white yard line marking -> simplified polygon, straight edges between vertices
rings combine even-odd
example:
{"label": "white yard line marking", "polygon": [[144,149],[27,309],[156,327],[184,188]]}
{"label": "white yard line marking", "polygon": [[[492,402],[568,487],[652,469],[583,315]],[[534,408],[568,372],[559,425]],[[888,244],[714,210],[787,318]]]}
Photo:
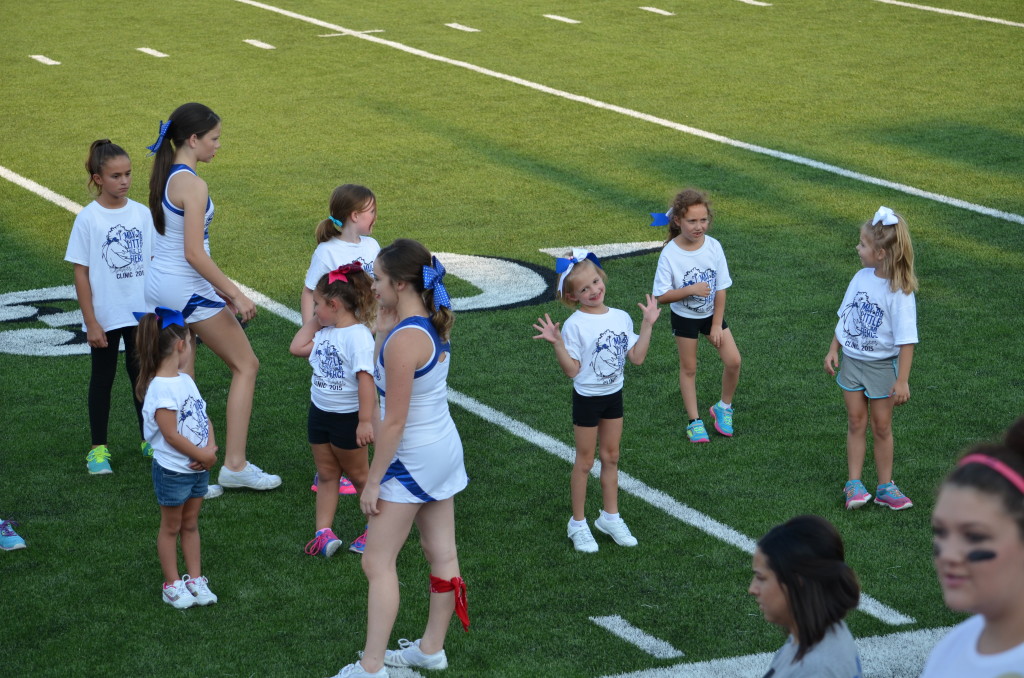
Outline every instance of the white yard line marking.
{"label": "white yard line marking", "polygon": [[[353,33],[330,33],[328,34],[322,34],[318,37],[332,37],[347,36]],[[372,33],[381,33],[385,31],[382,29],[371,29],[373,30],[360,31],[359,33],[365,34]]]}
{"label": "white yard line marking", "polygon": [[[619,486],[621,490],[645,501],[651,505],[708,534],[751,554],[755,547],[755,540],[676,500],[663,492],[650,487],[626,473],[619,471]],[[572,447],[466,395],[449,389],[449,400],[470,412],[569,463],[574,463],[575,452]],[[0,176],[77,215],[84,208],[76,203],[0,165]],[[859,609],[891,625],[916,623],[914,619],[888,607],[862,592]],[[255,291],[236,282],[245,294],[271,312],[297,325],[301,325],[301,314]],[[591,474],[600,478],[600,461],[595,461]]]}
{"label": "white yard line marking", "polygon": [[662,126],[712,141],[797,164],[803,165],[858,181],[871,184],[1015,223],[1024,225],[1024,216],[999,210],[948,196],[853,171],[793,154],[745,142],[616,105],[561,90],[461,61],[445,57],[400,43],[369,35],[362,34],[327,22],[252,0],[234,0],[237,2],[350,35],[420,57],[462,68],[548,94]]}
{"label": "white yard line marking", "polygon": [[671,12],[661,9],[653,7],[639,7],[638,9],[658,14],[665,16],[675,16],[675,14]]}
{"label": "white yard line marking", "polygon": [[[903,678],[920,674],[924,666],[927,656],[938,640],[951,629],[944,627],[854,639],[862,662],[864,675],[873,678]],[[761,678],[775,653],[760,653],[749,655],[692,663],[684,663],[603,677],[608,678],[720,678],[725,675],[731,678]]]}
{"label": "white yard line marking", "polygon": [[656,658],[661,659],[672,659],[684,656],[683,652],[675,648],[667,642],[652,636],[634,626],[618,615],[596,617],[592,616],[589,619],[619,638],[636,646]]}
{"label": "white yard line marking", "polygon": [[771,3],[761,2],[757,0],[740,0],[738,1],[751,5],[756,6],[769,7],[773,5]]}
{"label": "white yard line marking", "polygon": [[990,22],[1015,27],[1019,27],[1024,28],[1024,23],[1014,22],[1006,20],[963,12],[954,10],[910,3],[899,0],[875,0],[876,2],[915,9],[934,12],[969,19]]}
{"label": "white yard line marking", "polygon": [[544,17],[553,20],[571,24],[580,24],[581,22],[577,20],[557,15],[545,14]]}
{"label": "white yard line marking", "polygon": [[457,23],[446,23],[445,26],[458,30],[466,32],[479,32],[481,30],[467,26]]}
{"label": "white yard line marking", "polygon": [[154,49],[146,47],[137,48],[137,51],[159,58],[164,58],[169,56],[169,55]]}
{"label": "white yard line marking", "polygon": [[255,39],[245,39],[244,42],[253,46],[259,48],[267,50],[272,50],[276,48],[272,45]]}
{"label": "white yard line marking", "polygon": [[60,65],[60,62],[49,58],[44,55],[28,55],[33,59],[45,65]]}

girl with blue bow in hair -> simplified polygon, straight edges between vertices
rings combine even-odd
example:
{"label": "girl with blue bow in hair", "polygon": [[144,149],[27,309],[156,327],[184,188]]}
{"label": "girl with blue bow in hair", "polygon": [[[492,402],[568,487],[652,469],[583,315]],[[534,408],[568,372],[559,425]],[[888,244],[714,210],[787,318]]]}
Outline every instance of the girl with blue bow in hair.
{"label": "girl with blue bow in hair", "polygon": [[[190,363],[194,349],[190,332],[180,311],[157,307],[153,313],[138,313],[137,347],[139,358],[139,375],[135,393],[142,400],[145,437],[153,448],[152,479],[161,514],[157,548],[163,574],[162,600],[177,609],[217,603],[217,596],[210,591],[206,577],[202,575],[198,518],[203,499],[207,494],[210,468],[215,464],[217,451],[212,424],[206,412],[206,405],[191,377],[182,369]],[[186,573],[179,577],[177,546],[179,536]]]}
{"label": "girl with blue bow in hair", "polygon": [[[368,580],[368,628],[362,660],[346,666],[336,675],[343,677],[388,676],[387,667],[415,667],[441,670],[448,667],[444,644],[453,611],[467,630],[469,625],[465,581],[461,578],[455,538],[454,495],[466,487],[468,480],[464,466],[462,442],[447,407],[447,377],[451,362],[450,331],[454,320],[450,300],[443,282],[445,268],[421,243],[401,238],[381,250],[373,265],[373,288],[379,305],[375,351],[374,379],[380,398],[381,416],[374,435],[375,452],[359,503],[369,522],[362,566]],[[430,600],[427,626],[420,640],[400,640],[398,650],[386,649],[399,608],[399,586],[395,561],[415,521],[430,570]]]}
{"label": "girl with blue bow in hair", "polygon": [[[191,329],[231,369],[232,377],[226,405],[226,435],[224,463],[219,472],[219,484],[227,488],[274,489],[282,483],[279,476],[266,473],[247,460],[248,431],[259,362],[236,316],[246,323],[256,315],[256,306],[235,283],[223,273],[211,257],[209,230],[214,214],[214,205],[207,185],[197,174],[198,163],[211,163],[220,147],[221,120],[211,109],[201,103],[187,103],[178,107],[160,127],[157,141],[148,147],[155,155],[150,184],[149,204],[157,236],[154,240],[152,261],[146,277],[145,295],[147,305],[180,309]],[[194,376],[194,357],[191,353],[183,371]]]}
{"label": "girl with blue bow in hair", "polygon": [[648,293],[645,303],[638,304],[643,313],[640,334],[633,333],[633,320],[625,311],[608,307],[604,304],[606,276],[595,254],[575,248],[568,257],[558,259],[555,270],[559,274],[556,295],[566,306],[578,308],[561,329],[547,314],[532,326],[539,332],[533,339],[542,339],[552,343],[560,368],[574,383],[572,412],[576,453],[570,481],[572,515],[567,527],[567,535],[577,551],[591,553],[599,548],[590,530],[585,515],[586,487],[597,447],[600,455],[603,508],[594,526],[621,546],[633,547],[638,543],[618,511],[618,462],[623,423],[623,396],[624,366],[627,359],[635,365],[643,364],[649,347],[653,326],[660,314],[656,301]]}
{"label": "girl with blue bow in hair", "polygon": [[[845,505],[848,511],[865,505],[872,497],[861,480],[866,450],[866,428],[870,417],[878,482],[874,502],[894,510],[908,509],[914,504],[892,481],[894,450],[892,428],[893,408],[907,402],[910,397],[909,378],[915,345],[918,341],[915,293],[918,284],[914,269],[914,255],[908,227],[903,217],[882,205],[869,222],[862,224],[856,249],[863,267],[852,279],[837,313],[839,317],[824,364],[825,372],[834,376],[842,391],[848,415],[847,445],[848,479],[844,487]],[[842,365],[837,374],[840,349],[842,353]]]}

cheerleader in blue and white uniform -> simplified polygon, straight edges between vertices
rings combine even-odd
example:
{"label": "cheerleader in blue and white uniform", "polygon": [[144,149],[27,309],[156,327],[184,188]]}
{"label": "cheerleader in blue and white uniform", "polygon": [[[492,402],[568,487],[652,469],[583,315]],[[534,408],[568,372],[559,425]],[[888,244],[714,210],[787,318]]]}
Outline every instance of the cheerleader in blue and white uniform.
{"label": "cheerleader in blue and white uniform", "polygon": [[[381,418],[375,436],[375,453],[359,503],[370,521],[362,566],[369,582],[367,640],[361,661],[343,667],[338,676],[388,676],[386,666],[442,669],[448,666],[443,644],[454,611],[467,629],[466,586],[460,574],[455,538],[454,495],[468,485],[460,437],[448,410],[446,382],[451,360],[449,334],[453,319],[450,301],[442,283],[444,268],[421,244],[412,240],[400,239],[382,249],[373,265],[374,289],[379,304],[374,378],[381,398]],[[415,521],[425,556],[430,565],[431,602],[424,636],[416,641],[400,640],[398,650],[386,650],[399,605],[399,585],[395,567],[398,554]]]}
{"label": "cheerleader in blue and white uniform", "polygon": [[[256,306],[219,268],[210,256],[209,227],[214,211],[207,185],[196,173],[197,164],[211,162],[220,146],[221,120],[210,108],[198,103],[188,103],[177,108],[166,123],[161,123],[159,137],[149,149],[156,154],[150,182],[149,204],[157,234],[153,248],[153,260],[146,281],[145,293],[147,306],[180,309],[192,331],[231,368],[232,379],[227,401],[225,457],[218,481],[224,487],[245,487],[261,490],[275,488],[281,484],[280,476],[268,474],[246,460],[247,435],[259,363],[235,314],[245,323],[256,315]],[[194,355],[182,370],[194,377]]]}

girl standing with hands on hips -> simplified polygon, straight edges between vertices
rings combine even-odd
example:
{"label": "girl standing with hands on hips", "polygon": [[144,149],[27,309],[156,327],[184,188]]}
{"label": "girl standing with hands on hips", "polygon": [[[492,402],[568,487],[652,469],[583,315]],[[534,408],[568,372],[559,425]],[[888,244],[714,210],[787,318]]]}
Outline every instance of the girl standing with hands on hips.
{"label": "girl standing with hands on hips", "polygon": [[[469,483],[464,466],[462,443],[447,406],[447,381],[451,360],[449,337],[454,318],[449,297],[443,283],[444,268],[420,242],[401,238],[381,250],[373,266],[373,288],[379,304],[374,377],[381,400],[381,416],[375,436],[375,453],[359,504],[370,522],[362,565],[368,580],[368,624],[365,648],[360,660],[341,669],[337,677],[387,677],[387,666],[443,669],[448,666],[444,645],[453,610],[468,631],[469,621],[466,605],[466,586],[460,574],[455,535],[454,496]],[[427,625],[422,637],[416,641],[400,640],[398,650],[386,650],[399,605],[399,585],[396,569],[397,556],[415,522],[419,530],[421,544],[430,568],[430,599]]]}
{"label": "girl standing with hands on hips", "polygon": [[577,308],[560,329],[547,313],[532,326],[539,332],[533,339],[544,339],[553,345],[557,361],[565,374],[573,380],[573,416],[575,447],[575,459],[570,481],[572,515],[567,526],[567,535],[577,551],[592,553],[599,549],[585,518],[586,487],[597,447],[600,455],[603,508],[594,525],[599,531],[610,536],[620,546],[634,547],[638,543],[618,511],[618,464],[623,423],[623,398],[624,368],[627,358],[635,365],[642,364],[648,351],[653,325],[661,313],[651,295],[647,295],[645,304],[639,303],[643,316],[640,334],[633,333],[633,321],[625,311],[608,307],[604,304],[606,276],[595,254],[575,248],[567,258],[557,259],[556,272],[560,274],[556,294],[566,306]]}
{"label": "girl standing with hands on hips", "polygon": [[124,341],[126,367],[131,383],[143,454],[152,457],[152,449],[143,436],[142,401],[135,397],[134,385],[138,376],[135,336],[137,322],[131,312],[145,306],[144,289],[154,236],[152,217],[145,206],[126,197],[132,182],[132,162],[124,149],[107,139],[92,142],[85,165],[90,177],[88,185],[96,191],[96,198],[76,216],[64,260],[74,263],[74,282],[91,356],[91,373],[88,392],[88,408],[92,444],[86,458],[89,474],[112,474],[107,439],[111,394],[116,372],[120,342]]}
{"label": "girl standing with hands on hips", "polygon": [[680,372],[679,377],[680,389],[688,420],[685,434],[691,443],[709,443],[707,430],[699,413],[696,390],[697,346],[700,334],[706,335],[717,350],[723,363],[720,400],[709,409],[716,431],[730,438],[733,434],[733,400],[740,372],[741,357],[725,317],[726,290],[732,283],[724,253],[719,242],[706,234],[713,222],[713,211],[705,193],[691,188],[680,191],[664,218],[657,214],[654,225],[668,225],[668,237],[659,258],[653,286],[653,293],[659,304],[669,304],[672,312],[672,328],[679,355]]}
{"label": "girl standing with hands on hips", "polygon": [[977,446],[963,456],[941,486],[932,517],[934,562],[946,605],[956,611],[974,613],[972,617],[954,628],[934,647],[921,678],[1007,678],[1024,676],[1024,419],[1018,419],[1010,428],[1002,444]]}
{"label": "girl standing with hands on hips", "polygon": [[[371,281],[358,262],[342,266],[321,277],[313,293],[313,317],[300,328],[289,347],[293,355],[308,358],[313,370],[308,421],[308,436],[319,478],[328,488],[336,486],[343,471],[351,478],[356,490],[362,491],[368,472],[368,444],[373,441],[373,419],[378,417],[377,396],[373,380],[374,339],[369,328],[375,323],[376,303]],[[314,539],[307,544],[306,553],[331,557],[342,544],[332,530],[338,502],[338,492],[326,491],[316,493],[316,531]],[[365,545],[365,533],[352,542],[350,549],[361,554]]]}
{"label": "girl standing with hands on hips", "polygon": [[[848,480],[844,487],[845,505],[848,510],[866,505],[871,497],[861,479],[866,450],[866,430],[870,413],[875,463],[878,480],[874,502],[895,510],[909,509],[913,504],[892,481],[894,451],[892,429],[893,407],[907,403],[910,397],[909,381],[914,345],[918,342],[915,295],[918,283],[914,270],[914,255],[908,227],[902,217],[883,205],[860,229],[860,239],[856,248],[863,267],[852,279],[837,314],[839,318],[829,350],[824,360],[824,367],[842,389],[848,416],[847,446]],[[840,349],[843,355],[838,375]]]}
{"label": "girl standing with hands on hips", "polygon": [[787,641],[774,657],[764,678],[862,678],[861,663],[853,637],[843,619],[858,604],[860,592],[857,576],[845,562],[844,545],[835,527],[824,518],[804,514],[771,529],[758,543],[753,556],[753,577],[747,592],[755,597],[766,621],[780,626],[790,633]]}
{"label": "girl standing with hands on hips", "polygon": [[[205,403],[191,377],[183,368],[190,364],[193,350],[192,337],[180,311],[157,307],[153,313],[138,314],[139,379],[136,388],[137,395],[144,400],[143,410],[146,437],[153,447],[152,479],[162,514],[157,546],[164,579],[161,596],[165,602],[178,609],[217,603],[217,596],[210,591],[207,578],[202,575],[198,526],[198,516],[208,488],[209,470],[216,461],[216,447],[212,424],[207,416]],[[177,548],[179,536],[187,573],[179,578]]]}
{"label": "girl standing with hands on hips", "polygon": [[[166,123],[161,123],[158,140],[149,149],[156,154],[150,182],[149,206],[158,235],[154,243],[151,271],[147,278],[145,292],[147,305],[180,309],[191,330],[225,362],[233,374],[226,407],[227,434],[224,464],[219,471],[219,484],[231,488],[272,489],[282,484],[279,476],[267,474],[246,459],[247,436],[259,363],[235,314],[245,323],[256,315],[256,306],[219,268],[210,255],[209,226],[215,212],[206,183],[196,173],[197,164],[211,162],[220,146],[221,120],[210,108],[198,103],[187,103],[176,109]],[[194,353],[190,352],[182,370],[194,376]]]}

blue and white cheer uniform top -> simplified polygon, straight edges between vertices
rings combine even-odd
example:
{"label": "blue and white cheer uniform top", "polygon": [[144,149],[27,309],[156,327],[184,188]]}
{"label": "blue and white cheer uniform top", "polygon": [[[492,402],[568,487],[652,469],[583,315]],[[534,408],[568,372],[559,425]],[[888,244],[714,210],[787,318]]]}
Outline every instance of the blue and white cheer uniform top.
{"label": "blue and white cheer uniform top", "polygon": [[463,461],[462,443],[449,411],[447,379],[450,367],[450,344],[441,340],[429,317],[413,316],[401,321],[389,334],[382,347],[374,368],[374,380],[381,398],[380,409],[384,419],[387,400],[384,355],[388,341],[399,331],[422,331],[430,337],[433,344],[433,352],[427,363],[415,372],[407,418],[403,434],[394,458],[381,483],[380,499],[400,503],[415,503],[442,500],[452,496],[466,487],[468,480]]}

